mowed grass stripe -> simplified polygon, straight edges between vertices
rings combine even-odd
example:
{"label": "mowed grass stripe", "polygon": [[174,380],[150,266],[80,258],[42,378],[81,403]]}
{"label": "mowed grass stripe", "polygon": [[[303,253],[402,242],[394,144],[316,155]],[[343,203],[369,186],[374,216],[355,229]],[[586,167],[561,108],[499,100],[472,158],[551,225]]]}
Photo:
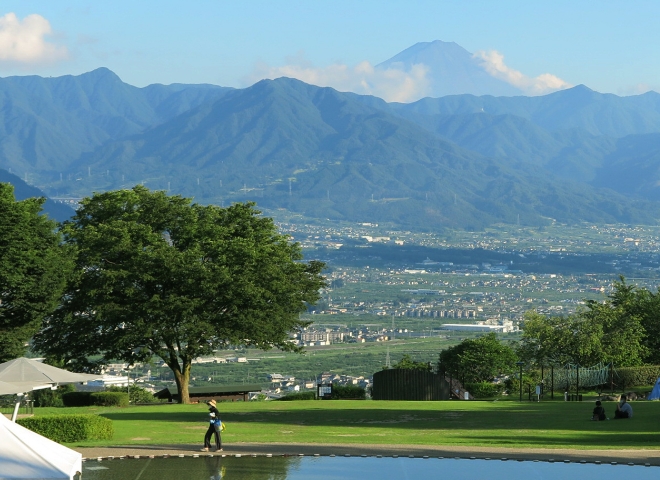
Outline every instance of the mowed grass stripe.
{"label": "mowed grass stripe", "polygon": [[[325,401],[302,401],[297,402],[280,402],[222,403],[218,405],[227,426],[222,442],[347,443],[368,444],[496,446],[522,448],[614,449],[631,448],[660,449],[660,402],[633,402],[634,419],[597,422],[590,421],[593,402],[520,402],[515,401],[481,402],[449,401],[445,402]],[[98,408],[35,409],[35,415],[55,413],[97,413],[113,420],[115,435],[111,441],[79,442],[76,446],[96,446],[154,444],[200,443],[206,428],[206,405],[158,405],[132,407],[120,409]],[[612,419],[616,403],[604,402],[608,416]]]}

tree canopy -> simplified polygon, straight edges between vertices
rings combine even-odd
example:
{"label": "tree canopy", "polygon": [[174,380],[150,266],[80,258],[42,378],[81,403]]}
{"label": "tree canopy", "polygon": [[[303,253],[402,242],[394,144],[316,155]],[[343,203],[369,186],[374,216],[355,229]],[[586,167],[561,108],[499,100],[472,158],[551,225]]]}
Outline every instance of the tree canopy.
{"label": "tree canopy", "polygon": [[587,300],[585,309],[571,316],[559,317],[545,317],[534,312],[526,312],[523,328],[523,335],[517,352],[521,358],[537,365],[552,363],[573,363],[585,366],[612,362],[618,366],[635,366],[647,362],[655,362],[660,360],[660,356],[657,352],[660,341],[657,337],[660,319],[660,295],[627,284],[622,276],[619,281],[614,283],[612,293],[602,302]]}
{"label": "tree canopy", "polygon": [[6,183],[0,183],[0,363],[25,355],[26,343],[41,326],[41,320],[55,308],[65,284],[65,279],[72,266],[71,257],[66,247],[61,244],[61,237],[56,230],[56,223],[40,213],[45,199],[41,198],[31,198],[20,201],[15,201],[13,185]]}
{"label": "tree canopy", "polygon": [[400,361],[391,366],[394,369],[406,369],[427,371],[431,371],[432,369],[431,363],[427,362],[417,361],[413,360],[410,355],[404,354]]}
{"label": "tree canopy", "polygon": [[464,382],[481,382],[493,380],[496,376],[509,373],[515,370],[516,355],[513,349],[499,341],[495,333],[489,333],[475,339],[466,339],[457,345],[444,350],[439,354],[438,371],[446,375],[450,375]]}
{"label": "tree canopy", "polygon": [[35,339],[35,346],[44,353],[59,356],[83,366],[92,367],[89,356],[101,355],[99,362],[119,359],[132,363],[149,359],[154,355],[161,358],[173,371],[182,402],[189,402],[188,387],[192,359],[230,345],[252,346],[264,349],[275,347],[289,351],[298,349],[289,339],[290,333],[305,325],[299,318],[300,313],[319,298],[319,289],[325,285],[321,272],[322,262],[302,262],[301,247],[279,233],[272,220],[261,216],[252,204],[236,204],[226,208],[193,204],[190,199],[149,191],[146,187],[138,186],[132,189],[97,194],[83,200],[77,214],[62,227],[66,243],[77,248],[76,270],[68,284],[60,306]]}

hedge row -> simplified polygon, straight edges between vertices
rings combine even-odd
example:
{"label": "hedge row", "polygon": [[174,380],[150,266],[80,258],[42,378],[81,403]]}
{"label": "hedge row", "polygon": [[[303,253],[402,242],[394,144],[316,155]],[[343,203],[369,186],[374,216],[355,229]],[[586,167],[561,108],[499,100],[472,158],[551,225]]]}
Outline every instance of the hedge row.
{"label": "hedge row", "polygon": [[617,386],[621,388],[626,387],[626,388],[631,387],[654,385],[660,376],[660,366],[650,365],[652,366],[628,367],[614,368],[614,381]]}
{"label": "hedge row", "polygon": [[343,385],[333,384],[332,388],[332,392],[331,399],[366,399],[366,392],[364,388],[358,386],[350,385]]}
{"label": "hedge row", "polygon": [[[331,399],[335,400],[338,399],[366,399],[366,392],[364,388],[351,385],[343,385],[333,384],[332,389],[332,394]],[[316,397],[316,392],[312,391],[306,391],[304,392],[292,393],[280,398],[279,400],[284,401],[309,400],[314,400]]]}
{"label": "hedge row", "polygon": [[113,428],[112,420],[97,415],[85,414],[74,414],[72,415],[48,415],[33,417],[28,417],[17,420],[19,424],[26,428],[52,440],[59,443],[68,443],[87,440],[103,440],[112,439],[114,433]]}
{"label": "hedge row", "polygon": [[287,401],[310,400],[315,400],[315,391],[304,391],[306,392],[291,393],[278,399],[278,400],[283,401]]}
{"label": "hedge row", "polygon": [[108,406],[127,407],[129,404],[129,395],[125,392],[69,392],[62,395],[62,400],[65,407],[93,406]]}

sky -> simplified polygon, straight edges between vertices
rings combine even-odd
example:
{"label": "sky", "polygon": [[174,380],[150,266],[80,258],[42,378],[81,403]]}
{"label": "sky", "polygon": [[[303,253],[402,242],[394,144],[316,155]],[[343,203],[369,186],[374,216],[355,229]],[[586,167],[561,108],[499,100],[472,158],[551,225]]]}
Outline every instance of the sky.
{"label": "sky", "polygon": [[0,77],[15,75],[56,76],[86,72],[106,66],[127,83],[140,87],[155,83],[204,83],[243,88],[265,77],[300,72],[336,88],[367,93],[361,85],[382,82],[418,82],[420,72],[397,72],[401,75],[378,75],[372,67],[416,43],[435,40],[454,41],[484,61],[484,68],[503,79],[529,86],[531,94],[542,94],[554,89],[583,84],[599,92],[629,95],[660,89],[660,1],[634,0],[564,1],[464,0],[456,1],[388,0],[220,1],[119,0],[107,1],[39,0],[0,0]]}

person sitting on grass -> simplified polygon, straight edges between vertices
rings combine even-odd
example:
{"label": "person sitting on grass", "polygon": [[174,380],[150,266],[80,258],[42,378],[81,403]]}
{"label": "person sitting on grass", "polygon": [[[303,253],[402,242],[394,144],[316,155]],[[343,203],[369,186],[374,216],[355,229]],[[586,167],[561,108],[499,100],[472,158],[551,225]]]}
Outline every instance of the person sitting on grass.
{"label": "person sitting on grass", "polygon": [[606,420],[606,417],[605,410],[600,401],[596,401],[596,406],[593,411],[592,416],[592,420],[597,421],[598,421]]}
{"label": "person sitting on grass", "polygon": [[633,412],[632,408],[628,402],[627,404],[627,399],[626,395],[622,395],[620,402],[617,406],[614,417],[616,419],[633,418]]}

